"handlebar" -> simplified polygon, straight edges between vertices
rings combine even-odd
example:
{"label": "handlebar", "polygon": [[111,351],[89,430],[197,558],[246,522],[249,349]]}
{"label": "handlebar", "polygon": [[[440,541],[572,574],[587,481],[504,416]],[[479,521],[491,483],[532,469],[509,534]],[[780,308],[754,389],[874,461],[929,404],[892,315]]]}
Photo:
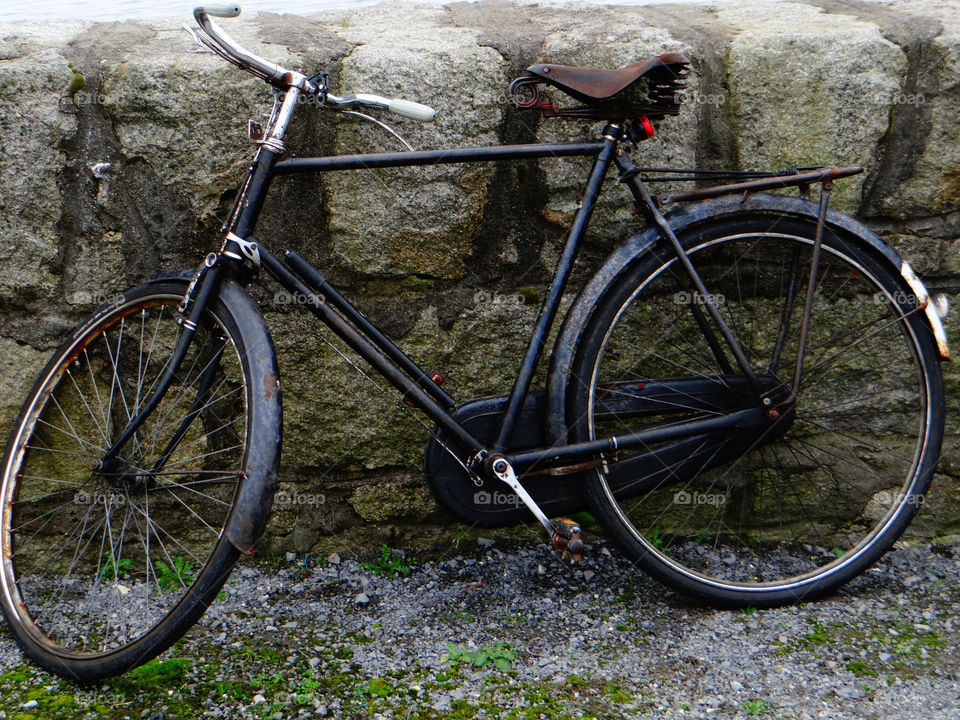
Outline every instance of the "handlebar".
{"label": "handlebar", "polygon": [[214,47],[208,42],[204,43],[222,57],[270,82],[281,81],[289,71],[248,51],[221,29],[217,23],[210,19],[211,15],[218,17],[231,18],[239,16],[241,11],[239,5],[213,5],[194,8],[194,17],[206,34],[218,47]]}
{"label": "handlebar", "polygon": [[212,4],[195,9],[195,14],[197,10],[202,10],[208,15],[212,15],[218,17],[231,18],[239,16],[241,12],[240,6],[235,4],[227,4],[223,5],[217,4]]}
{"label": "handlebar", "polygon": [[398,98],[389,98],[367,93],[357,93],[341,97],[325,92],[325,88],[319,88],[300,72],[288,70],[245,49],[220,27],[211,17],[234,18],[240,15],[242,9],[236,4],[212,4],[194,8],[194,17],[206,36],[202,36],[191,28],[185,26],[197,42],[226,60],[276,86],[285,87],[296,87],[310,94],[321,94],[322,105],[335,109],[346,109],[356,106],[387,109],[398,115],[421,121],[431,121],[435,114],[434,109],[422,104]]}
{"label": "handlebar", "polygon": [[435,115],[435,110],[429,106],[403,99],[393,99],[369,93],[355,93],[342,97],[340,97],[327,93],[327,104],[337,109],[347,109],[354,106],[358,106],[387,109],[400,116],[422,121],[431,121]]}

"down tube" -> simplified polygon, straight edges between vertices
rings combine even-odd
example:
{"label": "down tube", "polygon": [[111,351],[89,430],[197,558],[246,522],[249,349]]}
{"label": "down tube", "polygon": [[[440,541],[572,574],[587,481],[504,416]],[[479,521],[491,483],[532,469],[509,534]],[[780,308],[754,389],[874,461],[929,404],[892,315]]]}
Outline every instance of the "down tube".
{"label": "down tube", "polygon": [[346,344],[389,381],[403,396],[422,411],[472,456],[483,449],[483,445],[450,416],[446,409],[435,400],[391,362],[374,344],[359,332],[305,284],[301,281],[264,247],[260,246],[261,265],[283,286],[290,292],[299,294],[307,300],[305,307],[340,337]]}

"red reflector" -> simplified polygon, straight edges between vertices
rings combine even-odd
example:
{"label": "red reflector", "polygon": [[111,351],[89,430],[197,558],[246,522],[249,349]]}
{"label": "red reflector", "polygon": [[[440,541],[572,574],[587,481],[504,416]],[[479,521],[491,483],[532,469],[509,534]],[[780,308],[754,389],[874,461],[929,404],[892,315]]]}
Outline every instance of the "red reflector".
{"label": "red reflector", "polygon": [[645,140],[653,137],[655,133],[654,127],[651,122],[647,116],[641,116],[638,120],[640,126],[645,134],[645,136],[641,139]]}

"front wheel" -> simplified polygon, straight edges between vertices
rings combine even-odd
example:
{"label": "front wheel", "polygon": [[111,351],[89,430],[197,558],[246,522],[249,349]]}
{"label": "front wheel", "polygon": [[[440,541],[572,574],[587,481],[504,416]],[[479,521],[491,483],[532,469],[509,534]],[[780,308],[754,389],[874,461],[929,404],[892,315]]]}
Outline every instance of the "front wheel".
{"label": "front wheel", "polygon": [[943,386],[935,343],[909,287],[892,267],[861,240],[825,230],[798,395],[791,397],[815,228],[805,217],[781,214],[746,213],[685,229],[679,238],[759,379],[759,392],[746,381],[717,332],[704,333],[705,299],[687,289],[681,268],[667,242],[659,242],[605,293],[583,333],[571,373],[571,406],[567,409],[572,442],[725,414],[757,405],[762,394],[775,401],[765,428],[695,436],[620,453],[587,479],[588,502],[614,538],[650,575],[683,592],[722,606],[769,606],[809,599],[827,593],[866,569],[899,538],[922,502],[939,455],[944,419]]}
{"label": "front wheel", "polygon": [[[176,309],[187,287],[187,279],[153,281],[123,294],[119,300],[90,317],[55,353],[39,377],[18,418],[6,450],[0,482],[2,564],[0,601],[10,630],[29,657],[47,669],[73,680],[90,681],[121,673],[156,656],[181,636],[200,616],[221,588],[239,554],[222,531],[230,518],[250,456],[270,453],[280,429],[264,419],[276,416],[252,390],[268,382],[270,337],[253,336],[241,316],[249,306],[229,307],[218,298],[211,301],[184,359],[161,403],[123,447],[118,463],[107,472],[98,465],[106,450],[152,394],[182,331]],[[252,436],[254,426],[265,432]]]}

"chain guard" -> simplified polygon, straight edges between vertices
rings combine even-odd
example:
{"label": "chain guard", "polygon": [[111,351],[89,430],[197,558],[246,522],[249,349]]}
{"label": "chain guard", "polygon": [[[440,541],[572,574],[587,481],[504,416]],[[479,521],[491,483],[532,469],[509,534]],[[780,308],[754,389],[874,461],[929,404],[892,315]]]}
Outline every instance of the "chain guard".
{"label": "chain guard", "polygon": [[[437,502],[464,523],[485,527],[502,527],[527,522],[532,516],[519,497],[504,484],[487,479],[479,487],[457,459],[443,445],[454,446],[437,426],[426,447],[424,469],[427,482]],[[522,484],[549,518],[585,510],[586,502],[583,493],[582,472],[561,475],[535,473],[519,477]],[[492,443],[499,429],[500,420],[508,402],[508,396],[495,396],[472,400],[461,404],[453,415],[468,431],[485,444]],[[548,445],[543,417],[544,391],[536,390],[529,393],[518,418],[508,451],[530,450]]]}

